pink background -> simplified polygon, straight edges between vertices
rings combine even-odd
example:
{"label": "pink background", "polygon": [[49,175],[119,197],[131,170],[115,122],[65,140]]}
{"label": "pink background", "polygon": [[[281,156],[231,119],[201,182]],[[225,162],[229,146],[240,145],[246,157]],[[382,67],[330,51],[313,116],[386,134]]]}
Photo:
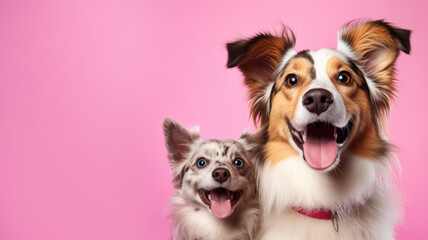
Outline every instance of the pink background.
{"label": "pink background", "polygon": [[426,70],[428,8],[426,1],[332,1],[328,4],[317,0],[297,1],[184,1],[58,1],[0,1],[0,240],[104,239],[169,239],[171,222],[167,218],[167,202],[173,192],[161,126],[164,117],[171,117],[188,127],[195,124],[200,124],[203,138],[238,138],[242,130],[251,126],[245,89],[239,71],[225,69],[227,54],[224,46],[227,41],[249,36],[263,30],[277,29],[281,22],[289,26],[297,34],[297,50],[336,46],[336,32],[346,21],[361,17],[382,18],[414,31],[412,37],[412,56],[401,55],[398,62],[399,93],[391,114],[390,128],[392,142],[398,146],[397,152],[402,164],[401,188],[404,210],[403,221],[397,228],[397,239],[421,239],[428,235],[426,224],[427,215],[428,147],[426,143],[428,109],[426,104],[428,85]]}

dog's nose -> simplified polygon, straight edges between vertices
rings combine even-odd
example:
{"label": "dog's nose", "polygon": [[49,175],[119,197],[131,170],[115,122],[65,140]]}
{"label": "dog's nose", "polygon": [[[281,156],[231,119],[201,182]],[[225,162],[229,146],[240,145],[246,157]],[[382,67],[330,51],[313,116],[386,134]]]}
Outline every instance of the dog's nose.
{"label": "dog's nose", "polygon": [[212,173],[212,178],[213,176],[214,180],[220,183],[222,183],[228,180],[230,176],[230,172],[227,169],[223,168],[216,168]]}
{"label": "dog's nose", "polygon": [[324,113],[333,102],[333,97],[330,92],[324,89],[316,88],[318,89],[312,89],[307,92],[304,94],[302,103],[310,112],[315,113],[319,116],[323,111]]}

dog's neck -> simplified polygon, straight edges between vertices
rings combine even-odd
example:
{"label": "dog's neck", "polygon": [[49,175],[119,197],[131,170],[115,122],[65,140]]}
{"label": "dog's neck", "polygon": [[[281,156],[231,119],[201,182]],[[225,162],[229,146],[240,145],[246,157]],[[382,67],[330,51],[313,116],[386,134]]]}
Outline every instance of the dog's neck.
{"label": "dog's neck", "polygon": [[[263,161],[259,182],[259,187],[261,202],[263,208],[272,210],[289,209],[295,207],[300,207],[309,211],[319,209],[324,209],[335,212],[340,211],[344,214],[349,215],[352,209],[358,209],[360,204],[363,204],[370,199],[373,194],[377,189],[382,188],[381,179],[388,175],[388,169],[389,164],[387,159],[378,158],[362,157],[351,153],[350,148],[342,150],[339,154],[340,160],[339,165],[334,169],[328,172],[321,172],[313,169],[308,166],[303,157],[287,139],[287,136],[273,135],[268,131],[269,137],[265,145]],[[364,132],[364,135],[360,135],[361,138],[372,137],[373,132]],[[264,129],[269,129],[266,125]]]}

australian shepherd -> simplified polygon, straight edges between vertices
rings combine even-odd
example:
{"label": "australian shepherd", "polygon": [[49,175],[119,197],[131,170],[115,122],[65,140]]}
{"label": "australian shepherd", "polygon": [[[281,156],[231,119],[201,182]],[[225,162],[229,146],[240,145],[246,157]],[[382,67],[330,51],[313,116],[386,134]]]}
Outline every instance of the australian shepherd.
{"label": "australian shepherd", "polygon": [[260,239],[394,239],[393,225],[398,217],[389,176],[391,171],[392,147],[388,140],[384,123],[395,91],[394,66],[400,51],[410,53],[410,31],[398,28],[382,20],[353,22],[346,25],[339,31],[337,49],[304,50],[298,52],[294,51],[295,36],[289,29],[280,34],[260,34],[250,38],[228,43],[228,68],[237,67],[242,71],[249,94],[252,115],[266,135],[263,152],[264,156],[258,173],[258,188],[263,217]]}
{"label": "australian shepherd", "polygon": [[263,146],[261,142],[265,141],[255,133],[253,134],[244,133],[239,141],[229,140],[210,140],[202,141],[197,130],[189,131],[171,119],[166,119],[163,126],[173,180],[176,192],[171,201],[173,224],[173,240],[217,240],[221,239],[230,240],[252,240],[259,228],[259,222],[261,214],[256,191],[255,160],[260,153]]}

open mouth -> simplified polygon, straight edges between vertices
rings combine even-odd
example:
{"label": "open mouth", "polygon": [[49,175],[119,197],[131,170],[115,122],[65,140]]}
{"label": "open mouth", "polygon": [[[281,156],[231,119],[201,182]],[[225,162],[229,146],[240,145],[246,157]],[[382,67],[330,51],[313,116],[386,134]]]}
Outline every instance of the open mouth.
{"label": "open mouth", "polygon": [[229,216],[232,212],[233,208],[239,200],[242,194],[242,190],[232,191],[228,190],[224,188],[217,188],[212,190],[198,189],[198,193],[202,201],[209,206],[214,216],[218,218],[225,218]]}
{"label": "open mouth", "polygon": [[308,125],[306,127],[303,131],[297,131],[288,120],[288,125],[293,139],[296,145],[302,150],[305,161],[313,168],[319,170],[323,170],[328,168],[333,165],[337,157],[338,149],[344,145],[349,136],[353,126],[352,121],[349,121],[347,125],[343,128],[339,128],[329,123],[323,122],[315,122]]}

